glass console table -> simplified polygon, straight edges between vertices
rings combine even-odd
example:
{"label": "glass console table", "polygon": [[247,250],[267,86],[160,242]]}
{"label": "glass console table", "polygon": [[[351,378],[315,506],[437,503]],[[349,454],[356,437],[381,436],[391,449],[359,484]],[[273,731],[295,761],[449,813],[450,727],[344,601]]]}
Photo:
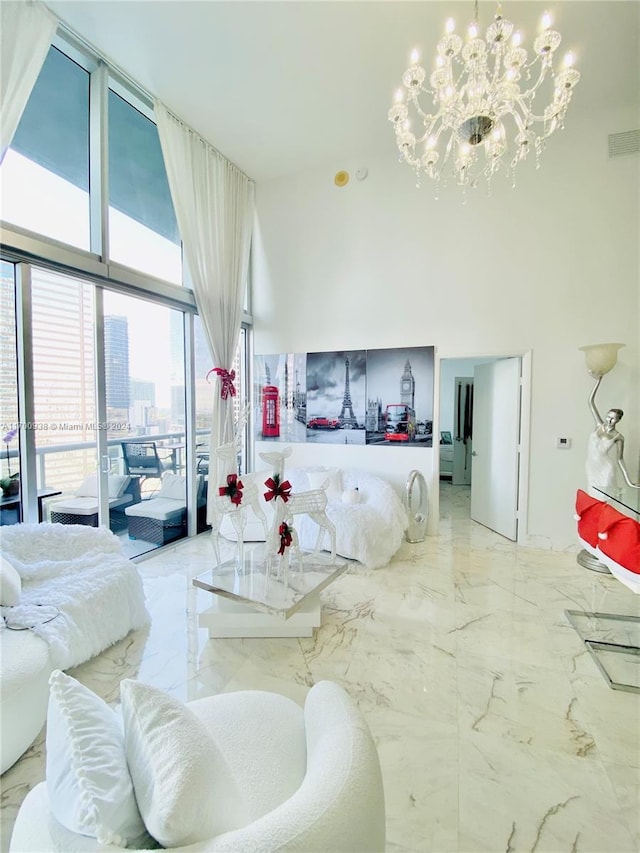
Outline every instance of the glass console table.
{"label": "glass console table", "polygon": [[[609,686],[613,689],[629,692],[640,693],[640,615],[565,610],[565,615],[582,640]],[[598,489],[603,499],[621,512],[640,521],[640,489],[635,489],[625,486],[614,495]],[[589,566],[579,559],[580,565],[602,573],[611,574],[607,566],[585,551],[583,552],[589,559]]]}
{"label": "glass console table", "polygon": [[352,561],[338,557],[332,562],[328,553],[303,553],[303,571],[299,573],[297,561],[292,557],[287,578],[276,578],[275,569],[268,573],[264,543],[250,544],[246,543],[242,561],[235,557],[193,578],[193,585],[214,595],[211,607],[199,614],[199,625],[208,629],[210,638],[249,637],[295,637],[312,636],[314,631],[321,623],[321,609],[320,592],[347,570]]}
{"label": "glass console table", "polygon": [[600,489],[596,489],[603,497],[603,499],[612,504],[622,512],[628,514],[637,519],[640,517],[640,488],[636,489],[625,485],[616,495],[608,493]]}

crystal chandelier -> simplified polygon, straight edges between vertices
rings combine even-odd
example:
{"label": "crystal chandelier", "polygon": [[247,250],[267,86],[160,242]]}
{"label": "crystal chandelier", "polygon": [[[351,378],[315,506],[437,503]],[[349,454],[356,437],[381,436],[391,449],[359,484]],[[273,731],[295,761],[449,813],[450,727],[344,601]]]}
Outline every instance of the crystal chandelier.
{"label": "crystal chandelier", "polygon": [[[488,182],[504,162],[509,162],[509,171],[515,179],[515,168],[535,148],[537,165],[545,141],[563,122],[574,88],[580,77],[570,53],[565,56],[563,69],[554,72],[553,57],[561,41],[561,34],[551,28],[551,17],[546,13],[542,18],[542,31],[534,41],[534,56],[530,59],[513,24],[502,17],[500,7],[483,40],[479,35],[478,4],[475,0],[475,17],[465,40],[454,32],[455,26],[451,18],[446,25],[446,33],[437,44],[436,66],[426,86],[427,71],[418,64],[417,52],[412,53],[411,65],[401,77],[404,89],[400,89],[388,116],[394,127],[401,160],[413,167],[419,180],[422,173],[438,182],[451,174],[461,187],[474,186],[483,176]],[[541,114],[535,114],[533,102],[546,79],[553,81],[553,97]],[[431,112],[423,110],[420,97],[432,97]],[[420,129],[412,131],[410,118],[415,116]]]}

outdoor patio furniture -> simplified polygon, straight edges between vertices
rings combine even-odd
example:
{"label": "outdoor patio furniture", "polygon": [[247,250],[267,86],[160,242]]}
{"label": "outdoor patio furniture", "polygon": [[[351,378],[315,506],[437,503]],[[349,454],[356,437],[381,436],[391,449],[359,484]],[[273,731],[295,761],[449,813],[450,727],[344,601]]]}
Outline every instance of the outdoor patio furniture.
{"label": "outdoor patio furniture", "polygon": [[[165,472],[163,475],[161,488],[154,497],[125,508],[125,513],[128,523],[129,539],[141,539],[159,545],[164,545],[187,534],[186,489],[186,477]],[[205,529],[206,521],[206,483],[202,475],[198,479],[198,496],[197,500],[198,532]]]}
{"label": "outdoor patio furniture", "polygon": [[[97,528],[99,511],[97,474],[87,476],[75,494],[52,503],[50,519],[51,523],[78,524]],[[127,519],[124,513],[125,507],[140,501],[139,481],[129,476],[108,475],[109,495],[109,526],[112,531],[117,532],[126,529]]]}
{"label": "outdoor patio furniture", "polygon": [[165,471],[172,469],[172,465],[160,459],[157,443],[153,441],[148,442],[121,442],[124,465],[126,474],[140,478],[160,478]]}

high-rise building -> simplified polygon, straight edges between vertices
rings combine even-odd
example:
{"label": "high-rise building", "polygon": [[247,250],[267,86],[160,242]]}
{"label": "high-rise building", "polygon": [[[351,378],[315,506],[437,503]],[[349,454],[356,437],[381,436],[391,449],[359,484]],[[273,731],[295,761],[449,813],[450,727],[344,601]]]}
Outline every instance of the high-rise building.
{"label": "high-rise building", "polygon": [[144,402],[149,406],[156,407],[156,387],[154,382],[132,378],[130,381],[130,400],[132,403],[137,402]]}
{"label": "high-rise building", "polygon": [[105,316],[104,321],[105,372],[107,408],[111,409],[128,410],[130,397],[129,353],[129,339],[127,318],[123,316]]}

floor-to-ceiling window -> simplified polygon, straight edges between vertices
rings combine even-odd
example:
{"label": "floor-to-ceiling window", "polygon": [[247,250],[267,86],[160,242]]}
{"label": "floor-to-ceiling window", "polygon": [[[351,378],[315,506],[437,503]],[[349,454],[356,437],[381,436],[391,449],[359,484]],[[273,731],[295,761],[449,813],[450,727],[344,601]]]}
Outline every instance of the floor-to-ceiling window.
{"label": "floor-to-ceiling window", "polygon": [[88,475],[95,472],[97,413],[96,407],[94,289],[91,284],[35,267],[32,272],[31,293],[32,312],[33,404],[33,425],[38,466],[38,484],[64,492],[73,493]]}
{"label": "floor-to-ceiling window", "polygon": [[156,125],[138,109],[110,88],[108,94],[109,136],[109,253],[111,259],[126,266],[178,285],[182,285],[182,268],[181,243],[172,203]]}
{"label": "floor-to-ceiling window", "polygon": [[52,45],[31,95],[13,139],[0,168],[1,211],[3,220],[34,232],[84,250],[90,250],[89,161],[89,98],[90,72]]}
{"label": "floor-to-ceiling window", "polygon": [[[36,432],[26,459],[34,481],[45,496],[37,510],[51,520],[73,519],[73,512],[63,513],[65,503],[92,478],[97,484],[98,520],[128,538],[127,517],[121,506],[115,520],[111,480],[128,474],[124,444],[152,445],[161,462],[161,471],[185,477],[190,517],[194,519],[206,492],[213,387],[204,378],[212,366],[192,293],[184,284],[181,245],[150,98],[67,34],[57,34],[0,171],[0,216],[3,225],[0,350],[0,422],[24,424],[2,459],[2,476],[20,464],[19,439],[26,428]],[[160,487],[160,477],[142,476],[125,502],[150,500]],[[245,390],[246,333],[243,328],[237,359],[238,418]],[[24,271],[24,286],[15,287],[14,261]],[[29,493],[27,516],[34,521],[36,495]],[[193,390],[195,419],[188,404],[190,386]],[[146,550],[138,536],[135,543],[134,554]],[[28,390],[18,381],[21,363]],[[16,324],[16,309],[24,322]]]}

